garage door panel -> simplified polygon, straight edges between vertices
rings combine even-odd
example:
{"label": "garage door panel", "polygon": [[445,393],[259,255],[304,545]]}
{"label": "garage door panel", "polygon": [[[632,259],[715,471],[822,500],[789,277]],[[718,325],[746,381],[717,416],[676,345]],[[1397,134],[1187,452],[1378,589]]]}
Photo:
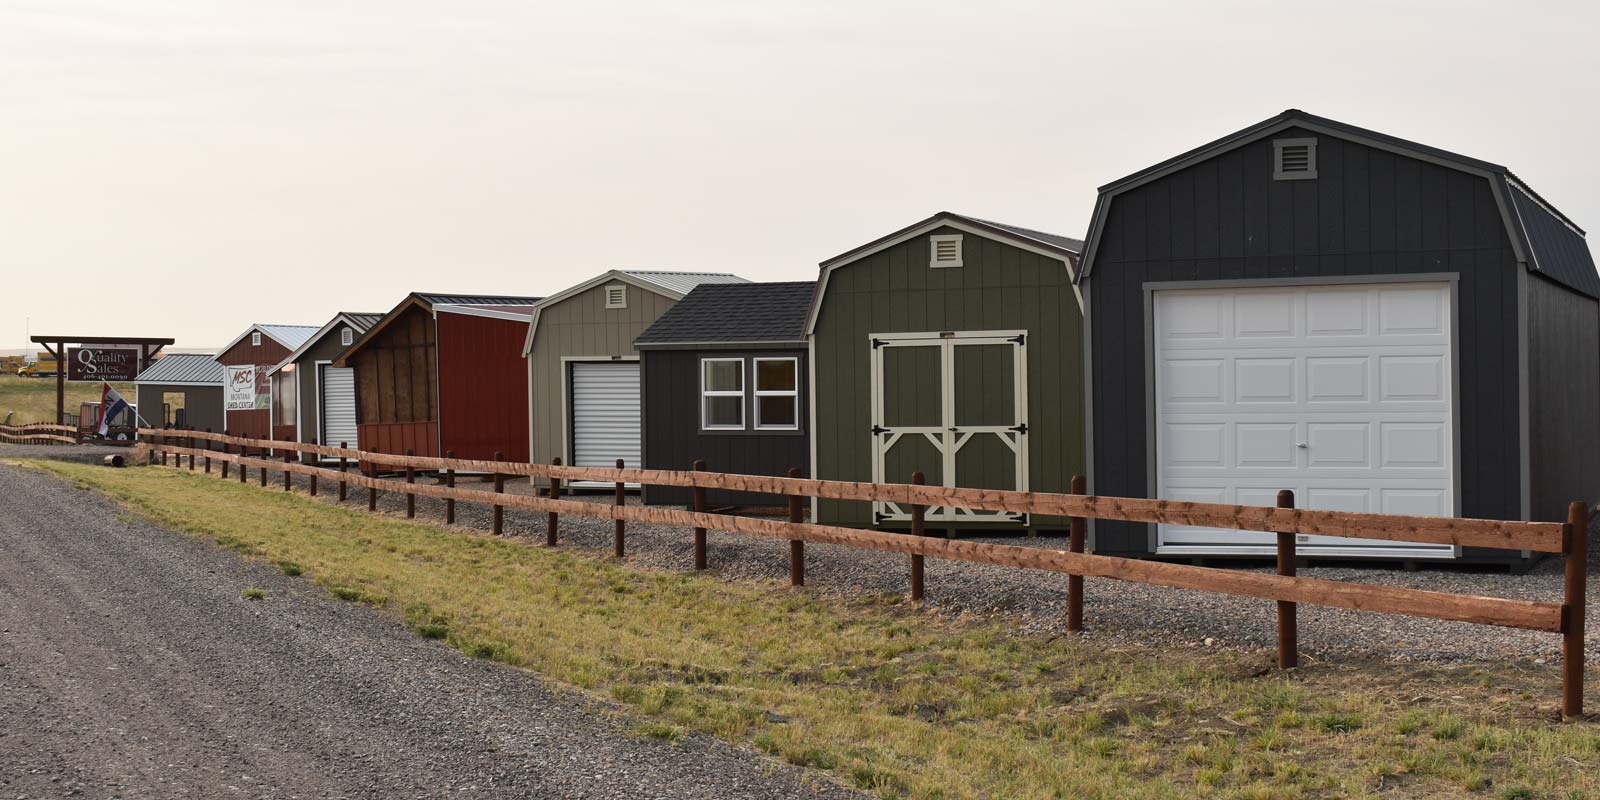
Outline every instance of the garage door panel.
{"label": "garage door panel", "polygon": [[342,442],[354,445],[358,444],[358,432],[355,402],[355,385],[354,368],[337,368],[327,364],[320,364],[318,382],[320,393],[318,410],[321,420],[319,435],[322,444],[336,446]]}
{"label": "garage door panel", "polygon": [[641,440],[639,366],[637,362],[572,362],[569,373],[570,387],[569,395],[572,437],[571,462],[574,466],[595,467],[613,467],[620,457],[628,468],[635,468],[640,464]]}
{"label": "garage door panel", "polygon": [[[1280,489],[1293,489],[1300,507],[1449,516],[1453,509],[1451,309],[1449,286],[1441,283],[1247,289],[1157,291],[1154,298],[1156,430],[1157,493],[1160,497],[1272,506]],[[1158,546],[1173,553],[1269,553],[1273,534],[1162,525]],[[1450,557],[1454,549],[1324,537],[1303,538],[1320,551],[1365,555],[1405,552],[1406,557]]]}

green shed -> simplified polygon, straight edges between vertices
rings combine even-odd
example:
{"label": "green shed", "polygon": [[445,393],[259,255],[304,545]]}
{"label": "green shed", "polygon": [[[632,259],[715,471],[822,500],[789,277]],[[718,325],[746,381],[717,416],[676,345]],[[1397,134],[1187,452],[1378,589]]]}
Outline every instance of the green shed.
{"label": "green shed", "polygon": [[[1080,240],[945,212],[823,262],[806,330],[811,357],[812,474],[821,479],[905,483],[919,470],[929,485],[1066,492],[1072,476],[1086,471],[1086,405],[1082,301],[1074,286]],[[819,523],[904,529],[911,509],[891,503],[814,500],[813,515]],[[925,517],[934,528],[1054,528],[1064,520],[957,508],[929,508]]]}

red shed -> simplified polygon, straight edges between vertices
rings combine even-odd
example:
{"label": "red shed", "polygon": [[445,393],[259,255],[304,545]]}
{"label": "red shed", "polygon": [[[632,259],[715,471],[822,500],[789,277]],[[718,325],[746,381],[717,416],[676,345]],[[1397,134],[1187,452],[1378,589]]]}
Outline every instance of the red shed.
{"label": "red shed", "polygon": [[268,372],[317,331],[317,326],[254,324],[217,353],[214,359],[225,367],[224,386],[224,427],[233,435],[257,438],[294,439],[295,423],[292,403],[279,403],[279,410],[285,413],[274,413]]}
{"label": "red shed", "polygon": [[439,456],[452,450],[459,459],[489,459],[498,450],[510,461],[528,460],[528,392],[526,367],[521,351],[535,297],[412,293],[351,345],[336,364],[355,368],[359,448],[366,450],[398,454],[410,449],[418,455]]}

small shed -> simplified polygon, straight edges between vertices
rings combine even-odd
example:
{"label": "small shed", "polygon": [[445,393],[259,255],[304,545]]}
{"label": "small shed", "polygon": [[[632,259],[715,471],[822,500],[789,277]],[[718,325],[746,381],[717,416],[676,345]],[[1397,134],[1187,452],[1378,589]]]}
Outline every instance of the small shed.
{"label": "small shed", "polygon": [[[298,347],[318,329],[314,326],[271,324],[253,324],[218,352],[214,359],[224,367],[223,427],[233,435],[251,438],[294,440],[296,428],[293,400],[273,397],[269,371]],[[279,401],[276,405],[278,413],[274,413],[274,399]]]}
{"label": "small shed", "polygon": [[374,324],[334,361],[333,366],[354,368],[358,441],[362,450],[398,454],[413,449],[418,456],[442,456],[449,451],[463,459],[491,459],[498,450],[509,460],[526,461],[528,384],[520,351],[536,297],[431,293],[412,293]]}
{"label": "small shed", "polygon": [[[906,483],[920,470],[932,486],[1068,492],[1071,477],[1086,470],[1082,310],[1073,283],[1081,241],[1063,236],[944,211],[823,262],[807,326],[811,372],[812,475],[821,479]],[[825,500],[813,503],[816,520],[831,524],[901,528],[909,524],[911,508],[896,504]],[[942,528],[1056,528],[1064,520],[957,508],[929,508],[928,524]]]}
{"label": "small shed", "polygon": [[212,354],[193,354],[169,353],[153,362],[136,376],[134,401],[143,424],[153,427],[171,426],[220,432],[225,428],[223,413],[223,389],[225,369]]}
{"label": "small shed", "polygon": [[[352,367],[335,367],[333,362],[363,334],[384,316],[380,313],[340,312],[270,370],[275,414],[286,417],[292,415],[296,421],[295,441],[336,446],[344,442],[353,447],[358,443],[355,398],[355,376]],[[278,398],[293,405],[292,409],[279,409]]]}
{"label": "small shed", "polygon": [[[685,469],[702,458],[715,471],[784,477],[792,467],[804,469],[809,460],[809,406],[804,384],[807,371],[804,328],[816,282],[703,284],[695,288],[633,341],[640,353],[643,391],[643,464],[646,469]],[[707,501],[716,506],[778,505],[785,501],[780,495],[709,490]],[[644,503],[684,505],[691,501],[689,488],[646,485],[642,491]]]}
{"label": "small shed", "polygon": [[[1100,188],[1079,283],[1089,302],[1094,423],[1092,489],[1098,494],[1271,506],[1278,489],[1292,489],[1301,507],[1414,515],[1560,521],[1569,501],[1600,498],[1600,280],[1581,228],[1503,166],[1292,109]],[[1097,552],[1137,556],[1269,555],[1274,536],[1220,529],[1100,521],[1094,526]],[[1522,562],[1522,554],[1435,545],[1311,537],[1299,545],[1302,556]]]}
{"label": "small shed", "polygon": [[568,465],[613,467],[619,457],[631,468],[639,467],[641,454],[641,389],[638,352],[632,342],[676,302],[702,283],[743,283],[745,279],[725,273],[613,270],[595,277],[538,302],[521,351],[526,358],[526,381],[534,393],[525,411],[529,419],[531,461],[544,464],[559,456]]}

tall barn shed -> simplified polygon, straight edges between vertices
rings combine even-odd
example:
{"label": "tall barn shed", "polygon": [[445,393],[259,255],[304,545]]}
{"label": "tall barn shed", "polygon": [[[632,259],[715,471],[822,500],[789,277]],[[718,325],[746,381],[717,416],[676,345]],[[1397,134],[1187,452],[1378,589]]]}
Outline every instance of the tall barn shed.
{"label": "tall barn shed", "polygon": [[[1098,494],[1272,506],[1276,491],[1290,488],[1303,508],[1505,519],[1563,520],[1568,501],[1597,499],[1600,377],[1600,282],[1582,230],[1505,167],[1298,111],[1291,110],[1100,188],[1079,281],[1090,308],[1094,468],[1092,489]],[[1095,526],[1095,549],[1104,554],[1174,556],[1270,554],[1273,535],[1205,528],[1100,521]],[[1302,556],[1469,560],[1520,563],[1523,554],[1442,546],[1309,537],[1299,547]]]}
{"label": "tall barn shed", "polygon": [[[1081,242],[1071,238],[946,212],[938,214],[824,262],[807,326],[811,372],[812,475],[821,479],[906,483],[920,470],[929,485],[1065,492],[1072,476],[1086,471],[1082,309],[1072,283]],[[908,526],[911,508],[891,503],[821,500],[814,503],[814,515],[821,523],[898,528]],[[927,522],[941,528],[1054,528],[1064,520],[951,508],[929,508]]]}
{"label": "tall barn shed", "polygon": [[211,354],[182,354],[172,353],[155,360],[135,377],[135,401],[142,423],[155,427],[178,426],[199,430],[222,431],[225,427],[223,411],[223,389],[225,369]]}
{"label": "tall barn shed", "polygon": [[[273,368],[269,375],[273,383],[274,414],[296,418],[296,441],[337,446],[342,442],[354,447],[357,443],[354,368],[333,366],[336,359],[364,333],[384,316],[379,313],[340,312]],[[280,398],[294,404],[292,409],[280,407]]]}
{"label": "tall barn shed", "polygon": [[[254,324],[216,354],[215,360],[225,368],[224,426],[232,435],[253,438],[293,440],[297,432],[293,414],[273,415],[269,371],[318,330],[313,326],[266,324]],[[291,404],[280,403],[279,408],[286,412]]]}
{"label": "tall barn shed", "polygon": [[544,464],[559,456],[568,465],[613,467],[619,457],[631,468],[639,467],[641,456],[641,386],[638,354],[633,340],[696,286],[706,283],[744,283],[744,278],[718,273],[612,270],[542,300],[535,306],[522,351],[527,360],[526,382],[532,389],[531,403],[525,410],[529,420],[531,461]]}
{"label": "tall barn shed", "polygon": [[[804,327],[816,283],[808,282],[701,284],[659,318],[633,342],[640,352],[643,390],[643,464],[646,469],[687,469],[696,460],[705,460],[711,470],[744,474],[783,476],[792,468],[804,469],[810,458]],[[709,490],[706,499],[714,506],[779,505],[786,501],[779,495]],[[644,503],[686,505],[692,498],[688,487],[651,486],[642,489]]]}
{"label": "tall barn shed", "polygon": [[526,412],[528,389],[520,351],[533,305],[539,297],[412,293],[363,334],[332,365],[354,368],[359,447],[368,451],[400,454],[412,449],[417,455],[440,456],[453,451],[459,459],[491,459],[498,450],[509,460],[524,461],[527,456]]}

